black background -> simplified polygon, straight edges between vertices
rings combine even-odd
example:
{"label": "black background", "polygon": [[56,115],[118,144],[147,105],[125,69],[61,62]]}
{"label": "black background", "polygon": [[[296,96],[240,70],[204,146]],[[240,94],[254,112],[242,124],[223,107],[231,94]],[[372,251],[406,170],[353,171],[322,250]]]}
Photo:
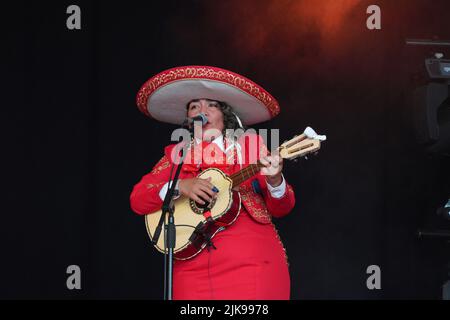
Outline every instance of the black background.
{"label": "black background", "polygon": [[[3,92],[2,96],[3,184],[0,279],[0,298],[140,298],[161,299],[163,295],[163,257],[150,246],[142,218],[134,214],[129,207],[129,195],[133,186],[159,159],[174,127],[146,118],[135,106],[135,96],[141,85],[151,76],[163,70],[179,65],[213,65],[240,73],[262,85],[278,99],[283,112],[273,120],[256,128],[280,128],[282,139],[291,137],[309,125],[329,137],[318,156],[311,160],[285,164],[285,175],[297,192],[297,205],[290,215],[275,222],[289,256],[293,299],[440,299],[442,284],[448,279],[447,266],[450,256],[448,245],[436,240],[419,241],[414,233],[421,227],[449,229],[450,225],[436,217],[435,211],[449,197],[450,158],[427,155],[416,142],[412,125],[411,100],[413,87],[426,79],[422,61],[432,53],[431,48],[406,47],[405,38],[431,38],[450,39],[449,1],[440,0],[391,1],[341,0],[264,0],[236,1],[198,1],[122,2],[101,1],[17,2],[2,6]],[[82,268],[82,291],[69,291],[66,287],[66,267],[74,264]],[[73,3],[79,5],[82,12],[82,30],[71,31],[66,28],[66,8]],[[366,7],[377,3],[382,9],[382,30],[368,30]],[[380,265],[382,290],[368,291],[366,267]]]}

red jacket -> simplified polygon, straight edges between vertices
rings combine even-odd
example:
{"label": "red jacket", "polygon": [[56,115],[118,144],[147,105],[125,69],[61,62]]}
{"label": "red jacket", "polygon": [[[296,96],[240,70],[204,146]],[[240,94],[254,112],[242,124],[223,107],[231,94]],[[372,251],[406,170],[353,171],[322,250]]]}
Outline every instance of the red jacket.
{"label": "red jacket", "polygon": [[[287,215],[293,208],[295,204],[295,196],[292,188],[286,181],[286,193],[280,198],[274,198],[268,189],[264,175],[258,174],[242,183],[239,188],[243,205],[255,221],[264,224],[271,223],[272,216],[278,218]],[[154,167],[152,171],[144,176],[133,188],[130,198],[131,207],[133,211],[140,215],[148,214],[160,210],[163,202],[159,195],[160,190],[168,181],[172,165],[171,156],[173,150],[176,144],[165,147],[165,154],[161,159]],[[245,153],[242,168],[248,166],[250,162],[255,160],[255,152],[251,152],[250,144],[251,138],[255,142],[260,152],[256,157],[259,158],[259,155],[267,153],[267,149],[261,137],[256,135],[247,135],[240,138],[238,143],[242,146]],[[184,165],[180,174],[180,179],[193,178],[201,171],[193,171],[192,166]],[[237,163],[230,165],[226,168],[229,174],[239,171],[242,167]]]}

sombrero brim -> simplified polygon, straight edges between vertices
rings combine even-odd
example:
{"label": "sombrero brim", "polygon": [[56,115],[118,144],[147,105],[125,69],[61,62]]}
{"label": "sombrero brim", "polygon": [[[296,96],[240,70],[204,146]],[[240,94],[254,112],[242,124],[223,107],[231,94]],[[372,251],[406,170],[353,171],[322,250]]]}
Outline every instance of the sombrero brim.
{"label": "sombrero brim", "polygon": [[252,81],[242,76],[227,70],[215,67],[203,66],[186,66],[171,69],[161,72],[147,81],[138,92],[137,99],[137,105],[143,113],[157,120],[174,124],[180,124],[186,119],[186,106],[189,101],[202,98],[226,102],[230,105],[246,126],[269,120],[280,112],[279,103],[267,91]]}

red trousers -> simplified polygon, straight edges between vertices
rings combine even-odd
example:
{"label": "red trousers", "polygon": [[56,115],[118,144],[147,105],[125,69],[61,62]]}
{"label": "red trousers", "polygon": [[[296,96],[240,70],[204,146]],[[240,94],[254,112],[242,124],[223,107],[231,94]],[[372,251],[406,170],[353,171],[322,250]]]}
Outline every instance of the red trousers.
{"label": "red trousers", "polygon": [[250,217],[246,210],[242,208],[240,215],[234,223],[223,231],[219,233],[212,239],[217,250],[211,248],[208,252],[206,248],[198,255],[192,259],[175,261],[174,270],[174,300],[207,300],[211,299],[226,300],[287,300],[290,296],[290,280],[287,260],[283,246],[276,230],[273,224],[260,224]]}

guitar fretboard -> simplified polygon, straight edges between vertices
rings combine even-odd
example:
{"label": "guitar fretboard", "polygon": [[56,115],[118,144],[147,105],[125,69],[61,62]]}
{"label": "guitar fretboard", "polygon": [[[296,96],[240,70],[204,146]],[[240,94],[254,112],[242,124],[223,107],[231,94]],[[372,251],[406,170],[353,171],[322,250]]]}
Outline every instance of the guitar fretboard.
{"label": "guitar fretboard", "polygon": [[259,173],[260,169],[264,167],[259,161],[255,164],[252,164],[241,170],[231,175],[230,178],[231,178],[233,187],[240,185],[243,182],[252,177],[258,173]]}

